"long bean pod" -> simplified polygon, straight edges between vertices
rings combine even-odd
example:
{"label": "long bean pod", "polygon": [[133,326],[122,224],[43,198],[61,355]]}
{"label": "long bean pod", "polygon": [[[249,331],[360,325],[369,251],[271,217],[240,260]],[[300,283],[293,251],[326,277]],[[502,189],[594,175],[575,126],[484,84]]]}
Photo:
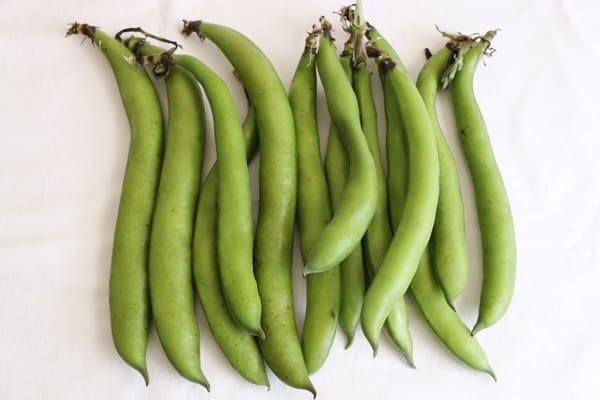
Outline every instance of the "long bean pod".
{"label": "long bean pod", "polygon": [[[365,63],[359,63],[354,71],[354,86],[359,104],[362,125],[376,169],[377,179],[378,201],[375,214],[363,240],[363,245],[365,256],[365,263],[371,278],[375,275],[381,264],[392,238],[392,228],[389,217],[388,198],[386,179],[384,172],[378,135],[377,120],[377,115],[371,88],[370,72],[365,68]],[[385,323],[384,328],[389,338],[397,347],[405,357],[410,366],[414,367],[412,340],[408,326],[408,321],[404,299],[402,297],[391,310]],[[395,134],[395,140],[403,140],[403,136]],[[397,109],[392,109],[389,113],[397,115]],[[392,154],[391,158],[397,158],[397,154]],[[390,127],[390,133],[395,128]],[[406,168],[402,168],[403,173]]]}
{"label": "long bean pod", "polygon": [[146,354],[150,314],[150,303],[148,285],[148,258],[152,218],[159,181],[163,147],[163,119],[159,101],[154,85],[143,68],[136,64],[132,52],[119,42],[97,28],[87,24],[74,23],[66,34],[81,34],[90,38],[104,54],[112,67],[130,126],[131,139],[123,183],[114,237],[109,286],[109,301],[112,336],[116,350],[124,361],[142,374],[147,384],[149,379],[146,364]]}
{"label": "long bean pod", "polygon": [[199,340],[200,336],[194,305],[194,300],[191,259],[191,245],[195,205],[200,183],[204,147],[205,125],[204,111],[201,95],[197,84],[187,71],[176,67],[171,72],[166,81],[169,116],[165,154],[154,216],[150,247],[149,268],[149,284],[153,318],[160,340],[166,354],[173,365],[182,376],[209,389],[209,385],[201,369]]}
{"label": "long bean pod", "polygon": [[[222,289],[218,270],[217,237],[218,177],[218,170],[215,162],[203,185],[198,204],[196,214],[193,243],[193,263],[194,281],[207,322],[215,340],[225,356],[234,368],[247,380],[258,385],[264,385],[269,386],[269,382],[260,350],[253,336],[238,325],[236,321],[230,315]],[[255,112],[251,104],[242,127],[244,132],[246,153],[248,160],[252,159],[258,148],[258,135],[256,124]]]}
{"label": "long bean pod", "polygon": [[[406,147],[404,129],[398,110],[395,97],[392,91],[391,85],[385,83],[381,70],[379,69],[384,100],[386,131],[387,174],[388,216],[393,231],[397,226],[403,211],[405,191],[406,192],[408,172],[406,166]],[[412,339],[409,328],[407,311],[404,297],[401,297],[391,310],[384,326],[389,337],[405,356],[409,364],[414,368]],[[390,57],[401,67],[400,61],[393,53]]]}
{"label": "long bean pod", "polygon": [[231,314],[241,327],[256,336],[264,337],[260,322],[262,306],[253,269],[253,241],[251,205],[248,168],[246,162],[243,133],[233,99],[224,81],[196,57],[185,55],[174,55],[173,62],[177,65],[183,66],[199,81],[207,94],[214,120],[217,153],[218,183],[218,203],[217,244],[220,276],[224,295]]}
{"label": "long bean pod", "polygon": [[[297,215],[302,255],[305,260],[309,251],[317,237],[331,217],[331,209],[325,176],[321,160],[316,110],[316,80],[315,57],[317,33],[312,33],[308,36],[305,48],[293,77],[289,92],[290,103],[293,110],[297,137],[299,170],[298,183],[298,202]],[[314,373],[322,366],[329,352],[335,336],[340,308],[341,283],[339,266],[328,271],[317,274],[311,274],[306,277],[307,291],[306,311],[302,336],[302,346],[308,373]]]}
{"label": "long bean pod", "polygon": [[477,45],[465,55],[462,70],[457,73],[451,89],[457,128],[462,149],[467,162],[474,188],[481,239],[483,262],[483,284],[481,293],[478,320],[471,332],[475,333],[496,323],[506,312],[510,304],[514,289],[516,270],[516,249],[514,227],[509,201],[499,168],[495,159],[485,123],[473,91],[473,78],[481,57],[488,48],[491,40],[495,35],[495,30],[487,33]]}
{"label": "long bean pod", "polygon": [[[388,80],[396,97],[399,112],[406,134],[406,142],[408,150],[408,185],[402,215],[387,253],[365,296],[362,317],[362,330],[376,353],[381,328],[394,305],[405,293],[416,270],[421,256],[426,248],[434,222],[439,189],[439,169],[435,142],[435,138],[427,110],[416,88],[406,73],[402,69],[395,67],[395,63],[387,56],[383,56],[376,48],[376,60],[384,69],[384,80]],[[377,46],[383,39],[371,35],[373,46]]]}
{"label": "long bean pod", "polygon": [[392,232],[388,216],[386,181],[383,169],[377,124],[377,114],[372,93],[370,73],[367,69],[365,62],[359,62],[353,72],[354,88],[359,106],[362,129],[375,165],[377,197],[377,204],[375,212],[363,239],[363,245],[366,263],[372,275],[377,271],[384,257],[392,237]]}
{"label": "long bean pod", "polygon": [[[406,158],[408,153],[406,146],[405,129],[399,112],[396,97],[388,80],[383,79],[385,74],[381,67],[378,71],[384,97],[384,102],[386,126],[387,183],[387,188],[389,204],[389,216],[393,230],[398,226],[403,212],[404,202],[408,185],[408,171],[406,163]],[[369,35],[372,40],[377,40],[377,48],[383,53],[390,57],[395,64],[396,68],[405,69],[398,55],[388,42],[382,38],[378,31],[372,26],[369,25]]]}
{"label": "long bean pod", "polygon": [[432,261],[435,273],[450,305],[466,286],[468,274],[468,260],[465,233],[464,210],[457,168],[451,151],[443,134],[437,117],[436,104],[437,95],[440,90],[442,77],[450,65],[453,55],[453,51],[449,46],[445,46],[429,59],[421,71],[417,80],[417,87],[427,107],[435,133],[440,170],[439,186],[440,190],[436,215],[430,246],[432,250]]}
{"label": "long bean pod", "polygon": [[[340,263],[341,283],[342,288],[339,320],[340,326],[346,337],[346,348],[352,344],[360,318],[366,285],[365,279],[363,251],[361,245],[357,245],[348,256]],[[331,120],[325,159],[325,171],[332,208],[335,209],[343,198],[345,185],[348,178],[349,160],[348,155],[341,140],[336,126]],[[339,59],[348,82],[352,85],[352,62],[349,50],[346,48]]]}

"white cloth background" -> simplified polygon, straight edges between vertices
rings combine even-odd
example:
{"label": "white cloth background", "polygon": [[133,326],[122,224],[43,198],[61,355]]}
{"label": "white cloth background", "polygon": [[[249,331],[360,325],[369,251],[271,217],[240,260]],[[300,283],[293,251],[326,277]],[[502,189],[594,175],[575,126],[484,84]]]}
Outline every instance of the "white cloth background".
{"label": "white cloth background", "polygon": [[[100,52],[77,37],[63,38],[69,21],[90,22],[110,33],[127,26],[140,26],[161,35],[181,40],[185,52],[201,57],[228,81],[243,111],[243,94],[230,74],[231,67],[211,43],[180,37],[181,19],[203,19],[232,26],[253,39],[272,60],[286,86],[291,80],[306,32],[321,14],[329,15],[344,2],[311,0],[282,2],[264,0],[203,2],[155,0],[141,2],[61,0],[56,2],[4,0],[0,4],[0,120],[2,124],[0,159],[0,399],[264,399],[309,399],[311,394],[287,387],[271,374],[271,392],[247,383],[230,367],[213,340],[204,320],[200,315],[202,367],[212,386],[211,394],[178,376],[164,355],[155,332],[151,333],[148,351],[150,385],[146,388],[140,376],[117,357],[110,335],[107,294],[112,237],[128,140],[128,126],[112,73]],[[326,365],[312,378],[321,399],[455,399],[474,398],[497,399],[590,399],[599,397],[600,321],[600,165],[597,156],[600,145],[598,94],[600,86],[600,3],[591,0],[551,1],[369,1],[365,2],[366,17],[392,42],[414,79],[424,62],[423,47],[438,48],[445,43],[433,26],[466,33],[502,28],[494,42],[497,52],[476,75],[476,93],[487,121],[494,149],[511,199],[518,243],[518,271],[512,308],[497,325],[477,335],[499,377],[497,382],[462,365],[440,344],[411,303],[409,309],[417,369],[410,369],[386,340],[375,360],[361,332],[350,349],[343,350],[344,337],[339,332]],[[475,322],[481,277],[480,256],[472,191],[462,155],[455,151],[463,184],[471,262],[468,288],[458,302],[458,311],[470,327]],[[459,150],[447,94],[442,94],[439,105],[441,120],[454,150]],[[302,262],[296,247],[294,269],[296,306],[299,324],[304,312],[304,284],[301,277]],[[210,136],[205,166],[214,160],[213,140]],[[257,163],[252,168],[255,207],[257,198]],[[326,138],[327,116],[321,112],[322,139]],[[321,94],[320,111],[326,106]]]}

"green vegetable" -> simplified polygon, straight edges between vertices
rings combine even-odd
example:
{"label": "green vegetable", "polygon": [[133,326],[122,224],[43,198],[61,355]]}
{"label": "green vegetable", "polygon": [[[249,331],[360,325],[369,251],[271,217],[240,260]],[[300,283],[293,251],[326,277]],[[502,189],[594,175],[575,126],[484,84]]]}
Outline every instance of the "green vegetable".
{"label": "green vegetable", "polygon": [[480,301],[478,320],[472,331],[473,334],[496,323],[507,311],[513,295],[516,271],[516,247],[513,220],[507,193],[497,164],[493,152],[484,120],[473,92],[473,78],[481,57],[488,48],[491,40],[495,35],[495,30],[486,34],[480,42],[466,54],[462,70],[457,73],[451,89],[456,123],[460,141],[472,179],[475,195],[481,237],[483,260],[483,284]]}
{"label": "green vegetable", "polygon": [[85,24],[73,23],[66,35],[81,34],[90,38],[104,54],[112,67],[129,122],[131,131],[131,140],[119,206],[114,238],[109,287],[109,298],[112,336],[117,352],[127,363],[142,374],[147,384],[149,380],[146,365],[146,354],[150,313],[150,304],[148,286],[148,257],[152,217],[159,180],[162,157],[163,135],[163,121],[159,100],[153,84],[143,68],[134,62],[132,53],[119,42],[95,27]]}

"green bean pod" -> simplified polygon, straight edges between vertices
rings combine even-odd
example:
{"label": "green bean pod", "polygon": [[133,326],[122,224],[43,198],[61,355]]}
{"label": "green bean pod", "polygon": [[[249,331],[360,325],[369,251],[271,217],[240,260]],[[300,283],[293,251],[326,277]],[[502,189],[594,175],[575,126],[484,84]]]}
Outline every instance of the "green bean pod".
{"label": "green bean pod", "polygon": [[[354,87],[359,105],[362,127],[372,156],[375,164],[377,179],[378,200],[375,214],[363,240],[363,245],[365,256],[365,263],[368,269],[368,274],[372,279],[381,264],[392,238],[392,229],[389,218],[388,195],[380,148],[377,124],[377,114],[371,87],[371,77],[365,63],[359,63],[353,72],[354,80]],[[389,338],[405,357],[409,365],[414,368],[412,339],[408,327],[408,321],[404,299],[402,297],[393,308],[387,318],[384,328]],[[396,109],[389,111],[393,114],[397,115]],[[405,168],[401,168],[404,173]]]}
{"label": "green bean pod", "polygon": [[[378,68],[384,99],[386,130],[387,182],[387,187],[389,206],[389,218],[394,231],[399,223],[403,212],[404,202],[408,185],[408,174],[406,162],[406,156],[408,153],[405,135],[405,130],[402,120],[398,111],[398,105],[396,99],[389,81],[384,79],[384,73],[381,68]],[[391,58],[394,63],[396,63],[396,68],[405,69],[398,55],[388,42],[382,39],[378,31],[369,24],[369,35],[372,40],[377,39],[377,48]]]}
{"label": "green bean pod", "polygon": [[333,218],[322,231],[311,250],[305,268],[305,273],[321,272],[330,269],[345,259],[360,242],[365,233],[374,214],[377,201],[376,175],[373,161],[360,124],[358,104],[351,84],[344,77],[344,73],[331,38],[325,29],[320,42],[317,57],[317,67],[326,96],[329,111],[348,156],[348,175],[342,199],[335,209]]}
{"label": "green bean pod", "polygon": [[307,373],[295,321],[291,277],[293,236],[297,191],[297,163],[296,142],[293,115],[284,87],[272,64],[260,49],[249,39],[235,30],[219,25],[196,21],[184,23],[184,34],[197,33],[211,40],[225,55],[234,66],[256,110],[261,154],[259,178],[260,202],[254,249],[255,265],[255,274],[262,303],[262,316],[261,323],[266,338],[258,343],[266,361],[276,375],[288,385],[316,393]]}
{"label": "green bean pod", "polygon": [[[316,73],[313,49],[314,35],[310,35],[305,49],[300,59],[289,90],[290,103],[293,110],[297,136],[298,156],[298,202],[297,215],[302,255],[306,258],[311,247],[319,234],[331,217],[331,211],[326,179],[321,162],[316,110]],[[302,336],[302,345],[304,357],[309,374],[316,372],[324,363],[335,338],[340,307],[341,284],[339,266],[319,274],[311,274],[306,277],[307,293],[306,311]]]}
{"label": "green bean pod", "polygon": [[147,269],[152,218],[159,181],[163,147],[163,123],[161,107],[155,88],[144,69],[135,63],[132,53],[119,42],[95,27],[85,24],[74,23],[66,34],[81,34],[90,38],[104,54],[112,67],[129,122],[131,131],[131,139],[123,183],[114,237],[109,286],[109,301],[112,336],[116,350],[125,362],[140,372],[148,385],[148,375],[146,365],[146,357],[150,312]]}
{"label": "green bean pod", "polygon": [[445,295],[435,278],[430,259],[429,251],[425,251],[410,286],[410,293],[425,319],[435,333],[451,352],[466,364],[475,369],[487,373],[496,381],[496,376],[490,365],[484,352],[475,337],[470,334],[469,330],[451,306],[447,303]]}
{"label": "green bean pod", "polygon": [[440,190],[435,222],[431,238],[432,260],[434,271],[450,305],[456,297],[462,293],[467,282],[468,274],[468,260],[465,233],[464,210],[457,168],[451,151],[439,125],[436,108],[436,101],[441,84],[441,78],[450,63],[452,55],[452,50],[446,46],[433,55],[426,63],[419,75],[417,82],[417,86],[428,110],[436,136],[437,149],[440,168]]}
{"label": "green bean pod", "polygon": [[[386,126],[386,146],[388,169],[387,187],[389,204],[389,216],[392,229],[396,229],[399,223],[402,214],[407,184],[406,151],[405,136],[401,120],[399,115],[395,97],[392,92],[390,84],[384,84],[382,79],[382,87],[384,95],[384,102]],[[409,329],[405,300],[402,296],[391,310],[384,326],[389,336],[405,356],[409,364],[414,368],[412,339]]]}
{"label": "green bean pod", "polygon": [[188,71],[175,67],[166,80],[168,107],[168,118],[167,139],[151,235],[149,265],[149,283],[153,317],[160,341],[170,361],[180,374],[191,381],[201,384],[209,390],[210,386],[201,370],[198,321],[195,314],[191,259],[191,246],[195,205],[200,183],[204,150],[205,122],[202,98],[197,84]]}
{"label": "green bean pod", "polygon": [[[389,217],[393,231],[397,228],[403,211],[405,194],[408,184],[408,175],[406,153],[407,155],[404,127],[398,111],[398,106],[391,85],[385,82],[381,68],[378,69],[384,98],[386,129],[387,177],[387,185]],[[412,338],[410,334],[405,300],[402,296],[391,310],[384,326],[388,335],[405,356],[409,364],[414,368]],[[386,41],[378,41],[378,47],[388,55],[396,64],[397,68],[405,69],[393,48]],[[379,37],[379,33],[372,29],[372,37]]]}
{"label": "green bean pod", "polygon": [[201,84],[207,95],[213,116],[217,151],[218,183],[218,209],[217,240],[220,276],[222,288],[229,309],[233,317],[241,327],[254,335],[264,337],[260,322],[262,306],[253,269],[253,235],[249,176],[245,153],[243,133],[233,98],[224,81],[197,58],[186,55],[174,55],[173,59],[174,63],[188,69]]}
{"label": "green bean pod", "polygon": [[[380,331],[394,305],[405,293],[413,277],[422,254],[427,246],[435,218],[439,187],[439,168],[434,134],[426,107],[410,77],[388,57],[381,54],[375,58],[384,71],[383,79],[390,84],[397,101],[398,109],[406,134],[406,142],[408,150],[408,184],[404,206],[400,221],[382,264],[366,293],[363,306],[362,319],[363,332],[376,353],[378,345]],[[373,45],[377,47],[382,38],[373,38]]]}
{"label": "green bean pod", "polygon": [[[238,325],[229,312],[221,285],[218,267],[217,242],[218,176],[218,172],[216,162],[211,169],[204,183],[198,202],[196,214],[193,241],[193,264],[194,280],[203,310],[210,329],[218,345],[232,366],[246,379],[255,384],[269,386],[269,382],[260,350],[253,336]],[[242,126],[244,132],[246,153],[248,160],[252,159],[258,148],[258,136],[254,108],[249,108],[246,118]]]}
{"label": "green bean pod", "polygon": [[377,124],[377,114],[371,88],[371,77],[365,63],[361,62],[355,67],[353,74],[354,88],[359,106],[361,125],[372,157],[375,165],[377,197],[377,203],[374,215],[363,239],[363,245],[366,263],[372,274],[378,269],[384,257],[392,237],[392,232],[388,216],[386,181],[382,163]]}
{"label": "green bean pod", "polygon": [[390,84],[383,81],[383,75],[380,69],[379,73],[382,81],[382,88],[384,100],[386,127],[387,180],[387,187],[389,206],[389,217],[393,230],[397,227],[400,221],[403,210],[403,200],[406,194],[406,189],[408,185],[408,173],[406,165],[406,156],[407,152],[404,128],[403,128],[395,98]]}
{"label": "green bean pod", "polygon": [[[356,329],[360,321],[363,299],[366,288],[363,253],[362,247],[358,244],[347,258],[342,261],[339,266],[341,274],[341,300],[339,320],[340,326],[346,337],[346,349],[352,344]],[[329,133],[325,159],[325,171],[332,208],[335,209],[343,198],[345,185],[348,178],[348,166],[349,162],[347,153],[340,139],[336,126],[332,121],[329,128]],[[352,85],[352,61],[349,53],[345,51],[339,59],[347,79]]]}
{"label": "green bean pod", "polygon": [[456,74],[451,91],[457,128],[462,149],[467,162],[474,188],[481,239],[483,260],[483,284],[481,294],[478,319],[473,329],[473,334],[496,323],[507,311],[513,295],[516,270],[516,247],[513,221],[508,196],[489,139],[487,128],[473,91],[473,78],[479,62],[496,32],[488,32],[482,41],[466,54],[462,70]]}

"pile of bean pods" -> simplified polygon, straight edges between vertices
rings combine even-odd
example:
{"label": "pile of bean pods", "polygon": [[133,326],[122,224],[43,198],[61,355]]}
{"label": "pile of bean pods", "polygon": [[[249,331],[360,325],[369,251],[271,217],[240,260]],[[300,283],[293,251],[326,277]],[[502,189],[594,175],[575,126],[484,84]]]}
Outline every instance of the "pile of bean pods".
{"label": "pile of bean pods", "polygon": [[[323,16],[308,35],[288,93],[269,59],[249,38],[225,26],[198,21],[184,22],[183,34],[210,39],[231,62],[248,96],[248,112],[241,123],[234,100],[223,79],[195,56],[177,54],[178,45],[137,28],[122,30],[113,38],[92,25],[74,23],[67,33],[87,36],[103,52],[112,67],[130,125],[131,141],[116,224],[109,289],[112,336],[118,354],[149,381],[145,358],[151,317],[167,357],[181,375],[210,389],[201,368],[198,324],[194,307],[194,291],[198,294],[208,325],[219,347],[237,372],[253,384],[270,386],[264,362],[285,384],[317,394],[309,378],[325,363],[339,323],[350,347],[359,324],[376,354],[382,328],[413,368],[413,349],[404,296],[408,292],[435,334],[457,358],[473,368],[496,377],[474,334],[500,320],[510,304],[515,280],[515,238],[509,202],[473,90],[473,78],[481,57],[490,53],[495,31],[480,35],[443,34],[448,43],[427,60],[415,84],[411,81],[396,52],[378,31],[364,20],[360,3],[339,10],[341,24],[348,37],[340,56],[331,35],[332,26]],[[455,160],[438,123],[435,97],[446,87],[451,91],[457,129],[474,187],[483,254],[483,281],[478,319],[472,331],[461,321],[452,304],[466,286],[468,270],[463,203]],[[295,321],[292,291],[292,242],[297,223],[306,278],[307,302],[303,330],[299,336]],[[369,65],[373,59],[383,93],[385,107],[387,168],[383,167]],[[325,158],[321,159],[317,121],[317,77],[321,80],[331,121]],[[204,92],[213,118],[217,159],[201,184],[205,141]],[[248,163],[260,150],[259,209],[255,234],[252,220]],[[169,119],[164,123],[159,98],[148,70],[165,80]],[[167,49],[149,44],[150,38],[170,45]]]}

